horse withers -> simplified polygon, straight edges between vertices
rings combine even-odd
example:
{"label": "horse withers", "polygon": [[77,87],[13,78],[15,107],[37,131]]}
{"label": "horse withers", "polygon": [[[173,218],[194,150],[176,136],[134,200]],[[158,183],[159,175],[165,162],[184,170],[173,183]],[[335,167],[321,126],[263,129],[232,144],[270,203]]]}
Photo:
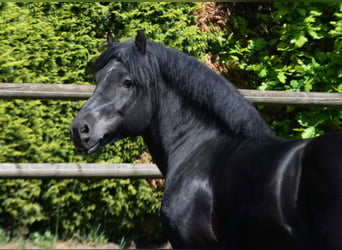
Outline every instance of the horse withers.
{"label": "horse withers", "polygon": [[342,133],[335,133],[305,140],[287,140],[279,138],[270,131],[258,112],[239,92],[232,84],[192,57],[156,42],[147,40],[143,32],[139,31],[134,41],[118,42],[110,35],[108,48],[95,62],[96,88],[71,125],[71,137],[79,153],[89,154],[108,144],[129,136],[142,136],[155,162],[166,179],[161,210],[161,219],[173,248],[301,248],[342,248]]}

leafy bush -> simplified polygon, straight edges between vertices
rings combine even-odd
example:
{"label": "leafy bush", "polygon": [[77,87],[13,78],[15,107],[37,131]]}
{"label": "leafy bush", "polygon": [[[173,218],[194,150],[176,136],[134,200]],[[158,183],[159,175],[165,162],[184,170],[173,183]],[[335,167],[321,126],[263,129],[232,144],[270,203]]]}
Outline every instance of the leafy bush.
{"label": "leafy bush", "polygon": [[55,236],[49,231],[47,231],[43,234],[41,234],[37,232],[34,232],[31,236],[30,234],[30,238],[34,244],[34,245],[44,249],[51,249],[55,248],[56,240]]}
{"label": "leafy bush", "polygon": [[0,229],[0,247],[10,242],[10,238],[8,234],[1,228]]}
{"label": "leafy bush", "polygon": [[174,48],[185,52],[199,58],[204,58],[207,51],[207,43],[210,38],[208,33],[204,35],[201,31],[195,24],[196,19],[193,13],[196,10],[201,7],[199,3],[184,3],[174,2],[170,3],[164,2],[159,3],[143,2],[139,3],[136,2],[132,3],[123,3],[115,5],[115,7],[109,4],[110,12],[109,27],[119,39],[125,40],[134,38],[137,30],[144,29],[148,38]]}
{"label": "leafy bush", "polygon": [[[263,90],[309,91],[332,92],[342,92],[341,80],[342,76],[341,38],[342,32],[341,3],[319,3],[275,2],[274,4],[266,3],[256,3],[252,5],[228,3],[223,4],[230,21],[226,25],[226,29],[220,29],[218,33],[214,26],[211,31],[221,38],[216,39],[212,45],[212,51],[218,54],[218,59],[225,64],[230,72],[239,71],[248,77],[240,77],[249,81],[248,87]],[[306,138],[316,136],[325,132],[341,130],[341,124],[342,112],[336,109],[318,108],[305,109],[289,107],[267,108],[261,107],[266,119],[278,134],[285,137]],[[237,85],[244,84],[237,81]],[[252,7],[253,11],[247,11]]]}

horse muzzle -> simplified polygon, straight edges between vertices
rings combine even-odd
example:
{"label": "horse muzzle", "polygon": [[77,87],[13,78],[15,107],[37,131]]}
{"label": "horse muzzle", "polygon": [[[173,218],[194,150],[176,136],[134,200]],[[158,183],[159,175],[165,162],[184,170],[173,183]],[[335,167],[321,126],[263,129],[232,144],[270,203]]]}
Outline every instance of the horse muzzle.
{"label": "horse muzzle", "polygon": [[92,128],[88,123],[84,122],[77,122],[75,119],[74,121],[71,125],[70,133],[70,137],[74,144],[78,153],[85,154],[90,154],[94,152],[100,147],[101,143],[101,138],[95,138],[92,132]]}
{"label": "horse muzzle", "polygon": [[70,137],[74,144],[78,153],[85,154],[90,154],[96,152],[100,148],[111,142],[121,139],[121,137],[118,128],[120,125],[122,120],[120,116],[111,117],[107,118],[99,118],[94,114],[89,114],[89,113],[85,116],[77,116],[71,124],[70,133]]}

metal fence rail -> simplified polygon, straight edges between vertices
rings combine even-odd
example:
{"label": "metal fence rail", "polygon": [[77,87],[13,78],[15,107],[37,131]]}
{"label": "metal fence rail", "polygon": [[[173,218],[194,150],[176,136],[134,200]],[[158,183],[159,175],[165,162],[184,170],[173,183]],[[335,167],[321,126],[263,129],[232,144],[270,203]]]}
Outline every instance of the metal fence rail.
{"label": "metal fence rail", "polygon": [[[90,97],[95,87],[94,85],[64,84],[34,84],[22,83],[18,84],[14,83],[0,83],[0,99],[42,99],[65,100],[84,100]],[[309,92],[298,92],[276,91],[265,91],[240,89],[240,92],[250,101],[255,104],[278,105],[312,106],[342,107],[342,93],[331,93]]]}

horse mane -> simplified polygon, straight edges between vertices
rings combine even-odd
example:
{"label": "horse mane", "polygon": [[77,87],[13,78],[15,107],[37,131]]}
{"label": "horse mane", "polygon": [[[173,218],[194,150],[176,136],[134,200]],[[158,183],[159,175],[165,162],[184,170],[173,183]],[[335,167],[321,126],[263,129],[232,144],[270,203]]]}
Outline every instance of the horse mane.
{"label": "horse mane", "polygon": [[133,41],[128,41],[121,43],[114,43],[98,58],[95,64],[95,72],[103,67],[113,58],[115,58],[123,63],[138,82],[142,83],[147,79],[154,84],[158,84],[160,75],[167,85],[184,98],[198,105],[200,109],[210,113],[210,117],[216,117],[224,127],[235,134],[248,138],[260,140],[266,137],[274,137],[273,133],[267,126],[254,106],[246,100],[233,84],[218,74],[196,59],[181,52],[163,45],[154,41],[148,40],[146,54],[142,55],[136,47]]}

